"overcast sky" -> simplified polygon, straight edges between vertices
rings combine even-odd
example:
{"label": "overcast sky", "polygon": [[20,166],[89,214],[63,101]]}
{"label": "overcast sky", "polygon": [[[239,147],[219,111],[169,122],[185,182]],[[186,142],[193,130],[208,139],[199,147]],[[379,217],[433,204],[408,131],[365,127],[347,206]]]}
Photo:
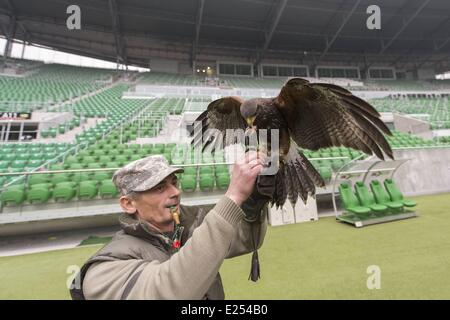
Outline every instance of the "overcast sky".
{"label": "overcast sky", "polygon": [[[79,66],[103,68],[116,69],[116,63],[91,58],[73,54],[70,54],[54,50],[27,45],[25,49],[24,59],[43,61],[47,63],[56,63],[74,65]],[[14,43],[12,50],[12,57],[17,58],[21,58],[23,45],[20,43]],[[0,37],[0,55],[3,56],[4,50],[6,43],[6,39]],[[129,70],[134,70],[147,71],[149,69],[133,67],[129,67]]]}

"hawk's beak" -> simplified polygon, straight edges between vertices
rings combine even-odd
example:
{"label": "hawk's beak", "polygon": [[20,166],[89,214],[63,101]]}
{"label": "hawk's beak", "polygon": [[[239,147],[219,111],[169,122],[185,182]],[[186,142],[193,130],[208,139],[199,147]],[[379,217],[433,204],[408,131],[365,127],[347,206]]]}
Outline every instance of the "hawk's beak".
{"label": "hawk's beak", "polygon": [[254,117],[250,117],[246,118],[246,121],[249,127],[247,128],[245,133],[255,133],[256,131],[256,126],[252,123],[254,123],[255,117],[253,116]]}
{"label": "hawk's beak", "polygon": [[251,117],[246,118],[246,121],[249,127],[252,127],[253,125],[254,119],[255,121],[255,116],[251,116]]}

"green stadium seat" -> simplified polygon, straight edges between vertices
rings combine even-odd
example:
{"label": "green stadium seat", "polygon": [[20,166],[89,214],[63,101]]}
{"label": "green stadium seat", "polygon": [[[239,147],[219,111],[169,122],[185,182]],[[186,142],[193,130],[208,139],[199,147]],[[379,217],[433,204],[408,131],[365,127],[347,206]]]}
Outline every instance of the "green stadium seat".
{"label": "green stadium seat", "polygon": [[136,151],[136,154],[138,154],[142,157],[141,158],[147,157],[150,153],[150,152],[152,152],[147,149],[140,149]]}
{"label": "green stadium seat", "polygon": [[191,175],[183,174],[180,184],[181,185],[181,189],[185,192],[192,192],[196,190],[197,185],[197,181],[195,176]]}
{"label": "green stadium seat", "polygon": [[78,163],[78,158],[75,156],[69,156],[65,159],[64,164],[64,165],[67,169],[71,164],[75,163]]}
{"label": "green stadium seat", "polygon": [[98,159],[101,157],[106,155],[105,151],[100,149],[95,149],[97,150],[94,150],[92,155]]}
{"label": "green stadium seat", "polygon": [[99,157],[98,162],[102,165],[100,166],[104,166],[108,163],[113,161],[112,160],[110,156],[104,155]]}
{"label": "green stadium seat", "polygon": [[141,155],[137,154],[134,154],[130,156],[128,161],[130,162],[138,160],[142,158]]}
{"label": "green stadium seat", "polygon": [[26,153],[24,153],[16,151],[17,152],[16,159],[17,160],[21,160],[28,161],[30,158],[30,154]]}
{"label": "green stadium seat", "polygon": [[42,138],[46,138],[50,137],[50,130],[46,129],[41,129],[40,134],[40,135]]}
{"label": "green stadium seat", "polygon": [[152,144],[144,144],[141,146],[141,150],[145,151],[147,153],[145,154],[150,154],[153,147]]}
{"label": "green stadium seat", "polygon": [[63,124],[62,124],[58,126],[58,133],[63,134],[66,132],[66,126]]}
{"label": "green stadium seat", "polygon": [[87,149],[86,149],[78,151],[77,157],[78,156],[80,156],[82,158],[86,157],[91,156],[94,151],[89,148]]}
{"label": "green stadium seat", "polygon": [[365,216],[371,212],[371,209],[367,207],[361,205],[358,200],[354,193],[352,191],[349,184],[347,183],[341,183],[339,187],[339,192],[341,200],[343,205],[346,210],[357,215],[361,215]]}
{"label": "green stadium seat", "polygon": [[32,204],[37,203],[47,203],[50,198],[51,198],[52,194],[51,188],[51,184],[47,183],[43,183],[39,184],[35,184],[28,190],[27,195],[27,201]]}
{"label": "green stadium seat", "polygon": [[218,173],[216,176],[216,186],[217,184],[218,189],[223,190],[227,189],[229,185],[230,181],[230,176],[227,171],[226,173]]}
{"label": "green stadium seat", "polygon": [[213,166],[201,166],[199,170],[201,175],[204,174],[209,175],[207,174],[212,175],[214,173],[213,168]]}
{"label": "green stadium seat", "polygon": [[31,144],[31,145],[28,149],[30,154],[41,153],[42,153],[42,146],[38,144]]}
{"label": "green stadium seat", "polygon": [[50,181],[51,181],[51,183],[55,185],[62,182],[66,182],[70,181],[70,178],[68,174],[66,173],[54,173],[52,177]]}
{"label": "green stadium seat", "polygon": [[105,165],[105,168],[120,168],[120,166],[117,162],[111,161],[109,163],[108,161]]}
{"label": "green stadium seat", "polygon": [[84,165],[81,163],[73,163],[69,165],[68,169],[71,170],[79,170],[84,168]]}
{"label": "green stadium seat", "polygon": [[385,205],[389,208],[395,211],[401,211],[403,208],[403,203],[399,201],[391,201],[390,197],[389,196],[383,187],[378,180],[372,180],[370,184],[371,189],[377,203]]}
{"label": "green stadium seat", "polygon": [[17,155],[13,152],[12,153],[4,154],[3,159],[4,160],[11,162],[15,160]]}
{"label": "green stadium seat", "polygon": [[88,163],[87,168],[88,169],[100,169],[102,167],[101,164],[102,163],[96,162],[90,162],[92,163]]}
{"label": "green stadium seat", "polygon": [[45,163],[45,160],[40,160],[34,159],[36,160],[29,160],[27,166],[29,168],[37,168],[41,166]]}
{"label": "green stadium seat", "polygon": [[90,174],[87,172],[83,172],[79,171],[81,172],[75,172],[71,174],[70,181],[78,183],[85,181],[87,181],[91,180]]}
{"label": "green stadium seat", "polygon": [[28,184],[31,185],[40,184],[44,184],[49,182],[49,175],[47,174],[32,174],[34,175],[30,175],[28,179]]}
{"label": "green stadium seat", "polygon": [[27,161],[25,160],[14,160],[11,164],[11,168],[17,169],[21,169],[23,172],[26,165],[27,165]]}
{"label": "green stadium seat", "polygon": [[29,160],[42,160],[44,158],[44,154],[40,152],[38,153],[32,153],[30,156]]}
{"label": "green stadium seat", "polygon": [[54,164],[50,165],[50,170],[55,171],[60,170],[64,170],[64,165],[62,164]]}
{"label": "green stadium seat", "polygon": [[7,169],[9,167],[10,163],[10,161],[3,160],[1,161],[0,162],[0,169]]}
{"label": "green stadium seat", "polygon": [[50,160],[56,158],[58,155],[58,153],[53,151],[49,152],[44,153],[44,157],[46,160]]}
{"label": "green stadium seat", "polygon": [[100,182],[99,189],[98,187],[100,197],[103,199],[109,198],[113,198],[117,197],[118,193],[118,191],[116,187],[112,181],[108,179],[109,180],[104,180]]}
{"label": "green stadium seat", "polygon": [[136,152],[141,149],[141,145],[139,144],[131,144],[130,146],[129,144],[129,149],[134,150],[132,151]]}
{"label": "green stadium seat", "polygon": [[330,166],[320,166],[318,170],[321,176],[322,176],[324,180],[330,180],[332,176],[332,171]]}
{"label": "green stadium seat", "polygon": [[58,202],[60,201],[65,202],[67,202],[71,200],[75,197],[76,193],[76,183],[74,182],[60,182],[55,185],[53,195],[53,199]]}
{"label": "green stadium seat", "polygon": [[127,149],[128,151],[127,145],[123,144],[119,144],[115,146],[114,150],[120,151],[119,152],[118,154],[123,154]]}
{"label": "green stadium seat", "polygon": [[378,204],[375,201],[373,196],[369,190],[364,184],[363,182],[359,181],[355,183],[355,192],[359,201],[361,205],[365,207],[369,207],[372,211],[377,212],[386,212],[388,208],[386,205]]}
{"label": "green stadium seat", "polygon": [[121,153],[119,149],[111,149],[108,151],[108,155],[111,157],[116,157],[120,155]]}
{"label": "green stadium seat", "polygon": [[49,136],[55,138],[57,135],[57,129],[55,128],[50,128],[49,131]]}
{"label": "green stadium seat", "polygon": [[213,175],[211,174],[200,174],[199,186],[202,191],[212,191],[214,188],[214,184],[215,180]]}
{"label": "green stadium seat", "polygon": [[105,180],[111,179],[112,175],[112,173],[111,172],[103,171],[98,171],[93,174],[93,180],[97,181],[98,182]]}
{"label": "green stadium seat", "polygon": [[404,199],[403,195],[397,187],[395,183],[392,179],[385,179],[384,182],[385,189],[386,189],[390,197],[391,201],[397,202],[401,202],[406,207],[415,207],[417,204],[414,200]]}
{"label": "green stadium seat", "polygon": [[215,171],[216,175],[218,175],[222,173],[224,173],[229,174],[229,170],[227,165],[216,165],[215,167]]}
{"label": "green stadium seat", "polygon": [[160,154],[164,153],[165,145],[163,144],[154,144],[151,152],[153,153],[151,154]]}
{"label": "green stadium seat", "polygon": [[95,157],[91,156],[84,156],[82,162],[87,168],[87,165],[90,163],[95,163],[96,161]]}
{"label": "green stadium seat", "polygon": [[176,156],[171,158],[173,166],[174,165],[179,165],[184,164],[184,159],[185,158]]}
{"label": "green stadium seat", "polygon": [[127,149],[123,150],[122,154],[128,157],[129,157],[136,154],[136,151],[131,149]]}
{"label": "green stadium seat", "polygon": [[127,163],[128,163],[128,157],[123,155],[117,155],[114,160],[116,162],[120,164],[120,166],[122,166]]}
{"label": "green stadium seat", "polygon": [[97,185],[96,187],[97,182],[95,181],[83,181],[79,183],[79,191],[78,195],[79,199],[85,200],[88,199],[92,199],[97,196],[98,190]]}
{"label": "green stadium seat", "polygon": [[25,186],[24,184],[20,184],[18,185],[14,185],[9,187],[1,193],[0,198],[1,201],[3,205],[8,206],[17,206],[22,205],[26,197]]}
{"label": "green stadium seat", "polygon": [[187,175],[191,175],[196,176],[197,174],[197,167],[193,166],[185,166],[187,167],[183,167],[184,171],[184,174]]}

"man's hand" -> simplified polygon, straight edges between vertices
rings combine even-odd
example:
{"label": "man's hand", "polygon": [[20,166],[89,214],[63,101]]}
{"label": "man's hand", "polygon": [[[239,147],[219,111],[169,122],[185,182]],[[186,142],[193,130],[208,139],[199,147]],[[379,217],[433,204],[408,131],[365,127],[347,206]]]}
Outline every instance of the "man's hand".
{"label": "man's hand", "polygon": [[244,157],[236,162],[233,168],[230,184],[225,195],[232,200],[239,206],[249,197],[253,190],[256,179],[258,175],[261,171],[266,157],[262,152],[250,151],[246,153]]}

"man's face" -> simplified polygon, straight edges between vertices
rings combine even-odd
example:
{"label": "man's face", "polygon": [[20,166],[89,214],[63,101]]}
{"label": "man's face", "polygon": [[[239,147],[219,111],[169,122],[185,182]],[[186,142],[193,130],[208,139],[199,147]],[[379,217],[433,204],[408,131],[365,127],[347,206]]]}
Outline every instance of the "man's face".
{"label": "man's face", "polygon": [[[178,187],[178,180],[175,174],[171,174],[157,185],[151,189],[146,191],[140,192],[136,198],[131,200],[124,197],[121,198],[121,205],[128,213],[132,213],[136,212],[139,217],[149,223],[153,226],[164,232],[171,231],[173,230],[173,218],[169,206],[176,205],[179,211],[180,193],[181,193]],[[128,199],[125,207],[122,198]]]}

